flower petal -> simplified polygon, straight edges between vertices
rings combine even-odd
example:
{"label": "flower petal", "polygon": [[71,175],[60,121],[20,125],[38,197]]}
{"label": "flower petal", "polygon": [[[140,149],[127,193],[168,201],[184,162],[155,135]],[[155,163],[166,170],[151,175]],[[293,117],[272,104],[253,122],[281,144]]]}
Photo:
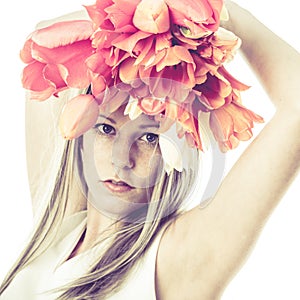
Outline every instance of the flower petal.
{"label": "flower petal", "polygon": [[168,175],[169,175],[171,170],[175,169],[180,172],[182,172],[183,168],[183,159],[181,153],[176,145],[176,143],[171,139],[167,136],[163,134],[159,134],[159,144],[163,160],[165,164],[164,168]]}
{"label": "flower petal", "polygon": [[98,117],[99,111],[98,103],[97,103],[92,95],[79,95],[74,98],[67,103],[64,107],[60,119],[59,126],[61,133],[64,138],[69,140],[76,138],[80,136],[92,127],[95,123]]}
{"label": "flower petal", "polygon": [[136,30],[132,23],[132,20],[134,12],[140,0],[113,0],[114,4],[106,8],[105,7],[105,11],[108,15],[106,19],[110,21],[113,26],[115,31],[118,32],[135,32]]}
{"label": "flower petal", "polygon": [[43,64],[39,62],[34,62],[25,67],[22,74],[22,83],[24,88],[30,91],[30,96],[29,94],[30,99],[35,100],[42,101],[48,99],[55,91],[55,85],[44,77],[44,72],[45,64]]}
{"label": "flower petal", "polygon": [[128,102],[124,111],[124,115],[128,115],[131,120],[133,120],[135,119],[143,113],[143,112],[138,105],[138,100],[136,99],[130,98],[130,100]]}
{"label": "flower petal", "polygon": [[92,22],[88,20],[74,20],[72,21],[59,22],[44,28],[40,29],[34,32],[31,37],[32,41],[41,46],[48,48],[54,48],[69,45],[73,43],[78,41],[90,39],[94,31]]}
{"label": "flower petal", "polygon": [[223,1],[205,0],[200,1],[190,0],[165,0],[168,6],[171,13],[172,20],[175,24],[186,27],[191,31],[191,35],[197,36],[201,36],[201,33],[205,33],[209,31],[216,31],[219,25],[220,18],[220,14],[223,5]]}
{"label": "flower petal", "polygon": [[133,18],[133,22],[136,27],[140,30],[146,32],[152,33],[154,34],[163,33],[169,30],[170,26],[170,21],[168,8],[164,0],[142,0],[137,7]]}
{"label": "flower petal", "polygon": [[261,123],[263,122],[263,118],[246,108],[240,104],[233,101],[231,103],[213,111],[210,114],[210,127],[215,137],[219,144],[222,151],[235,148],[238,144],[238,140],[249,140],[252,136],[253,122]]}
{"label": "flower petal", "polygon": [[93,22],[94,22],[96,27],[99,27],[103,22],[107,15],[106,11],[105,13],[105,8],[106,8],[113,4],[113,1],[111,0],[97,0],[95,4],[86,6],[84,6]]}
{"label": "flower petal", "polygon": [[21,51],[20,52],[20,57],[23,62],[27,64],[31,63],[35,60],[32,57],[31,51],[32,49],[32,43],[33,43],[31,39],[28,39],[25,43]]}
{"label": "flower petal", "polygon": [[148,115],[156,115],[160,113],[165,110],[165,102],[158,99],[156,99],[152,97],[148,97],[146,98],[140,99],[138,103],[139,106],[144,113]]}
{"label": "flower petal", "polygon": [[131,84],[132,81],[139,77],[138,74],[139,67],[134,65],[135,60],[132,58],[130,58],[126,60],[120,65],[119,72],[119,76],[122,81],[122,82]]}

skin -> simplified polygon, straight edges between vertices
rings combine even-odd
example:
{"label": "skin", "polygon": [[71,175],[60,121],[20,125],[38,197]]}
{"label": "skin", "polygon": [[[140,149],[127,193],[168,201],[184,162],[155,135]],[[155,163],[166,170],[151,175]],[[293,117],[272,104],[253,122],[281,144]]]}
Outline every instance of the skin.
{"label": "skin", "polygon": [[[300,125],[299,77],[300,59],[300,54],[274,34],[248,12],[231,1],[226,2],[231,21],[223,25],[230,29],[243,39],[242,50],[245,57],[251,65],[276,108],[276,113],[270,121],[242,155],[224,180],[211,203],[204,209],[196,208],[188,212],[172,224],[166,231],[161,241],[157,259],[156,279],[157,299],[161,300],[168,299],[219,299],[229,282],[245,261],[256,241],[266,221],[299,171],[300,149],[299,129]],[[174,248],[178,249],[176,255],[170,255]],[[185,274],[179,277],[175,274]]]}
{"label": "skin", "polygon": [[[300,56],[297,52],[275,35],[248,12],[230,1],[226,1],[230,16],[230,21],[221,25],[237,34],[243,40],[242,51],[246,59],[252,67],[276,108],[276,113],[270,121],[242,155],[224,180],[221,186],[208,206],[204,209],[197,207],[181,216],[168,227],[162,237],[157,256],[156,267],[156,294],[158,300],[197,299],[219,299],[227,285],[245,261],[257,239],[266,221],[299,171],[300,151],[300,142],[299,135],[300,121],[299,80]],[[92,245],[92,241],[112,222],[111,218],[101,214],[88,202],[87,232],[82,241],[75,250],[74,255],[84,251]],[[84,205],[77,203],[78,207],[69,207],[70,214]]]}
{"label": "skin", "polygon": [[[158,144],[158,136],[159,122],[155,121],[154,118],[143,114],[134,120],[130,120],[128,116],[124,114],[124,106],[122,106],[113,113],[106,113],[100,110],[98,119],[95,126],[84,135],[82,155],[83,159],[83,170],[88,188],[92,192],[87,195],[87,229],[83,237],[70,257],[72,257],[88,249],[99,235],[117,219],[129,213],[136,208],[138,204],[143,204],[149,202],[152,189],[156,182],[160,177],[158,171],[163,169],[162,160]],[[112,191],[106,187],[106,182],[112,181],[121,181],[129,185],[130,189],[123,191]]]}

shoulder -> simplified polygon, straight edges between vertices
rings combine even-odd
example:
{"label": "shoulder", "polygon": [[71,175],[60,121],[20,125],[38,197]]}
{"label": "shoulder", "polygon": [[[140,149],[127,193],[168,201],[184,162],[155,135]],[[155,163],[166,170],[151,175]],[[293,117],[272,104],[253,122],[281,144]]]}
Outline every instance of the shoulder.
{"label": "shoulder", "polygon": [[[161,300],[170,299],[214,299],[218,299],[222,291],[217,286],[223,286],[215,282],[215,277],[213,273],[213,262],[214,258],[207,240],[209,237],[208,225],[205,220],[205,209],[201,209],[197,207],[180,216],[176,219],[167,227],[162,236],[157,253],[156,270],[156,287],[157,299]],[[204,220],[198,222],[199,227],[195,228],[193,220],[196,217]],[[197,236],[194,235],[197,230]]]}

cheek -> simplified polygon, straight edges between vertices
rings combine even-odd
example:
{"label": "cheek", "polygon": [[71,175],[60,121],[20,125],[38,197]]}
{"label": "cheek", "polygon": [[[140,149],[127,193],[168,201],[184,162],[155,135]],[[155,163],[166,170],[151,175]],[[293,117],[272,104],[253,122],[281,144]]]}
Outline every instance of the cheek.
{"label": "cheek", "polygon": [[143,175],[143,177],[147,177],[151,179],[152,183],[155,178],[159,178],[159,174],[162,169],[163,165],[162,157],[160,152],[158,148],[154,148],[150,149],[146,147],[136,147],[135,151],[132,152],[134,152],[135,160],[135,172],[138,174]]}
{"label": "cheek", "polygon": [[96,138],[94,144],[92,148],[91,155],[93,155],[96,168],[97,171],[100,176],[100,172],[104,170],[108,170],[109,169],[109,165],[111,165],[112,155],[112,141],[109,139],[101,139],[101,140]]}

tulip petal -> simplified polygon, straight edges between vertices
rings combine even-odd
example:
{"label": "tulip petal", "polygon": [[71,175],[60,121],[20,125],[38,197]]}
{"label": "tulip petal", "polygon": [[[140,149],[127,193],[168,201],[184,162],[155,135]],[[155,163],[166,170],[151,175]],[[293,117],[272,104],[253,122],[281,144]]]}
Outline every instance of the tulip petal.
{"label": "tulip petal", "polygon": [[79,95],[72,99],[64,106],[60,119],[59,126],[61,133],[64,138],[69,140],[76,138],[80,136],[92,127],[95,123],[98,117],[99,111],[98,103],[97,103],[92,95]]}
{"label": "tulip petal", "polygon": [[31,63],[35,60],[32,57],[31,53],[32,47],[32,43],[33,43],[31,39],[30,39],[26,41],[21,51],[20,52],[20,57],[23,62],[27,64]]}
{"label": "tulip petal", "polygon": [[162,156],[164,163],[164,168],[168,175],[169,175],[172,170],[175,169],[180,172],[182,172],[183,168],[183,159],[181,153],[176,145],[174,141],[173,141],[165,135],[160,133],[159,138],[159,144]]}
{"label": "tulip petal", "polygon": [[132,34],[123,34],[121,35],[113,41],[112,45],[120,49],[128,52],[132,54],[133,51],[138,41],[142,40],[150,36],[150,35],[151,34],[140,31],[137,32]]}
{"label": "tulip petal", "polygon": [[138,103],[139,106],[144,113],[148,115],[156,115],[160,113],[165,110],[165,102],[157,99],[155,99],[152,97],[145,97],[147,98],[140,99]]}
{"label": "tulip petal", "polygon": [[66,88],[66,84],[62,77],[58,68],[56,65],[49,65],[49,64],[45,66],[44,71],[44,75],[45,79],[49,80],[54,85],[56,89],[56,93],[60,91],[62,89]]}
{"label": "tulip petal", "polygon": [[39,62],[34,62],[25,67],[22,74],[22,83],[24,88],[30,91],[29,97],[30,99],[39,101],[43,101],[49,98],[55,91],[55,85],[44,77],[44,71],[45,65]]}
{"label": "tulip petal", "polygon": [[54,48],[68,45],[74,43],[78,41],[85,40],[89,39],[92,35],[94,31],[92,22],[88,20],[74,20],[72,21],[59,22],[44,28],[40,29],[36,31],[32,34],[32,41],[41,46],[48,48]]}
{"label": "tulip petal", "polygon": [[88,14],[91,19],[95,24],[96,27],[99,27],[103,22],[107,15],[106,11],[105,13],[105,8],[106,8],[113,4],[113,1],[111,0],[97,0],[95,4],[86,6],[84,6],[87,11]]}
{"label": "tulip petal", "polygon": [[164,1],[165,0],[142,0],[136,8],[133,20],[134,25],[140,30],[142,31],[156,34],[161,33],[168,31],[170,27],[169,14],[168,8]]}
{"label": "tulip petal", "polygon": [[119,69],[119,76],[121,80],[125,83],[129,83],[130,84],[131,82],[139,77],[138,74],[139,67],[134,65],[135,60],[131,58],[128,59],[122,63]]}
{"label": "tulip petal", "polygon": [[210,114],[210,127],[215,137],[219,144],[222,151],[226,151],[235,148],[238,144],[238,140],[249,140],[252,136],[252,130],[254,122],[261,123],[263,122],[263,118],[251,111],[247,109],[239,103],[232,101],[231,103],[213,111]]}
{"label": "tulip petal", "polygon": [[140,0],[113,0],[114,4],[110,6],[105,8],[105,11],[108,15],[107,19],[112,23],[115,30],[115,31],[120,32],[135,32],[136,30],[132,23],[132,20],[134,12]]}
{"label": "tulip petal", "polygon": [[131,98],[128,102],[124,111],[124,115],[128,115],[131,120],[134,120],[142,114],[143,112],[138,105],[138,101],[137,99],[133,99]]}

